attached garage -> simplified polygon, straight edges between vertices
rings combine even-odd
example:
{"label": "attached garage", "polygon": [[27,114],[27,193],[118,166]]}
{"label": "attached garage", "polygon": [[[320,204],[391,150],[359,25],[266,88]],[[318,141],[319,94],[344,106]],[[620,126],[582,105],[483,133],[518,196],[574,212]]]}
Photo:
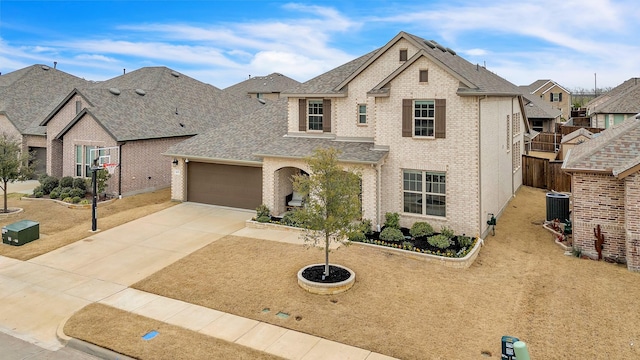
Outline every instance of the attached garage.
{"label": "attached garage", "polygon": [[262,167],[257,167],[243,166],[197,162],[192,161],[187,164],[187,201],[238,208],[249,209],[254,209],[262,203]]}

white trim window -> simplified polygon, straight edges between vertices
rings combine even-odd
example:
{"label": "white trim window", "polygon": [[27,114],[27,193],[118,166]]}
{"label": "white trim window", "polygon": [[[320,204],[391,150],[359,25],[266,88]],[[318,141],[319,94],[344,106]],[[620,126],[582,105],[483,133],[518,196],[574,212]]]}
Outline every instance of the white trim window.
{"label": "white trim window", "polygon": [[432,100],[414,100],[414,136],[427,137],[435,137],[435,102]]}
{"label": "white trim window", "polygon": [[403,170],[403,212],[408,213],[442,217],[446,217],[446,174],[442,172],[436,172],[416,170]]}
{"label": "white trim window", "polygon": [[358,104],[358,124],[362,125],[367,123],[367,105],[365,104]]}
{"label": "white trim window", "polygon": [[323,100],[308,100],[308,130],[319,131],[323,131]]}

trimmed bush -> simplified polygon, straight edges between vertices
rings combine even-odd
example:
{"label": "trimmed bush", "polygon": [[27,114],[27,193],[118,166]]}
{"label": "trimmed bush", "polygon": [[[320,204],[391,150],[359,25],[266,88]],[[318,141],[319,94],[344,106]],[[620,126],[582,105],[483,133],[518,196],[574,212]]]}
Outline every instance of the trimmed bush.
{"label": "trimmed bush", "polygon": [[59,186],[59,182],[57,178],[50,176],[48,176],[43,178],[42,183],[42,190],[45,195],[50,193],[53,189]]}
{"label": "trimmed bush", "polygon": [[72,198],[72,203],[76,204],[80,203],[81,199],[82,201],[81,197],[77,196],[73,197]]}
{"label": "trimmed bush", "polygon": [[363,242],[366,238],[365,234],[359,231],[353,231],[355,232],[351,232],[348,236],[349,241],[354,242]]}
{"label": "trimmed bush", "polygon": [[410,230],[410,232],[411,236],[415,238],[416,237],[428,236],[433,235],[434,231],[432,226],[429,223],[425,222],[415,222],[412,226]]}
{"label": "trimmed bush", "polygon": [[283,216],[281,223],[288,226],[299,227],[300,227],[302,223],[300,217],[300,215],[295,211],[287,211]]}
{"label": "trimmed bush", "polygon": [[64,187],[69,187],[69,188],[73,187],[73,178],[69,176],[64,176],[66,177],[62,177],[59,182],[59,186]]}
{"label": "trimmed bush", "polygon": [[66,197],[65,199],[64,197],[62,201],[68,203],[72,203],[73,201],[74,200],[70,197]]}
{"label": "trimmed bush", "polygon": [[270,209],[264,204],[260,204],[256,209],[256,218],[265,217],[269,217],[271,216]]}
{"label": "trimmed bush", "polygon": [[37,193],[43,193],[43,190],[42,185],[40,185],[36,187],[33,190],[33,194],[35,195]]}
{"label": "trimmed bush", "polygon": [[440,249],[445,249],[451,246],[451,242],[450,238],[445,235],[440,234],[438,235],[432,236],[427,239],[427,242],[432,246],[436,247]]}
{"label": "trimmed bush", "polygon": [[458,244],[462,247],[468,247],[473,243],[473,239],[470,237],[463,235],[457,237]]}
{"label": "trimmed bush", "polygon": [[452,238],[455,236],[454,231],[450,228],[446,226],[442,226],[440,234],[445,236],[451,239]]}
{"label": "trimmed bush", "polygon": [[60,191],[60,196],[63,200],[64,199],[68,197],[71,197],[71,192],[72,188],[70,187],[63,187]]}
{"label": "trimmed bush", "polygon": [[37,198],[42,198],[43,196],[43,192],[41,191],[37,191],[39,192],[34,192],[34,196]]}
{"label": "trimmed bush", "polygon": [[91,203],[92,202],[88,199],[82,199],[80,202],[80,204],[85,205],[87,205]]}
{"label": "trimmed bush", "polygon": [[369,235],[373,233],[373,229],[372,220],[368,219],[363,219],[362,222],[361,227],[362,225],[362,231],[365,235]]}
{"label": "trimmed bush", "polygon": [[60,197],[60,193],[58,191],[54,190],[49,193],[49,197],[52,199],[58,199]]}
{"label": "trimmed bush", "polygon": [[390,241],[400,241],[404,240],[404,236],[401,230],[397,228],[389,227],[385,227],[380,234],[380,238],[381,240]]}
{"label": "trimmed bush", "polygon": [[387,212],[386,214],[385,212],[385,227],[395,228],[396,229],[400,229],[399,217],[399,213],[391,213]]}
{"label": "trimmed bush", "polygon": [[86,192],[84,189],[76,188],[72,188],[69,193],[71,197],[77,197],[81,198],[85,196]]}
{"label": "trimmed bush", "polygon": [[82,178],[74,178],[73,181],[72,187],[75,188],[87,191],[86,180]]}

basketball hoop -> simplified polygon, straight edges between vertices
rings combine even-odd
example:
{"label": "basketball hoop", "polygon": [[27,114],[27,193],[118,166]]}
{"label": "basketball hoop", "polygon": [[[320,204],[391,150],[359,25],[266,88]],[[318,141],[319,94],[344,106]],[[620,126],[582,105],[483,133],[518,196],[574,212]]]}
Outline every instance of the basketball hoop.
{"label": "basketball hoop", "polygon": [[108,171],[110,175],[113,175],[115,171],[115,170],[118,165],[117,163],[105,163],[101,165],[104,166],[102,167]]}

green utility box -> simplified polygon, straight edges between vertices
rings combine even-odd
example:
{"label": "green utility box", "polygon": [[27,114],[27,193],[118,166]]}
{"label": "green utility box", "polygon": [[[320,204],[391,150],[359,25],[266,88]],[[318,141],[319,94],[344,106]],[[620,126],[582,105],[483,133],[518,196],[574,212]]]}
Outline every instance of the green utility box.
{"label": "green utility box", "polygon": [[7,225],[2,228],[2,240],[4,244],[8,244],[16,246],[20,246],[39,238],[39,223],[29,220],[23,220],[21,221]]}

